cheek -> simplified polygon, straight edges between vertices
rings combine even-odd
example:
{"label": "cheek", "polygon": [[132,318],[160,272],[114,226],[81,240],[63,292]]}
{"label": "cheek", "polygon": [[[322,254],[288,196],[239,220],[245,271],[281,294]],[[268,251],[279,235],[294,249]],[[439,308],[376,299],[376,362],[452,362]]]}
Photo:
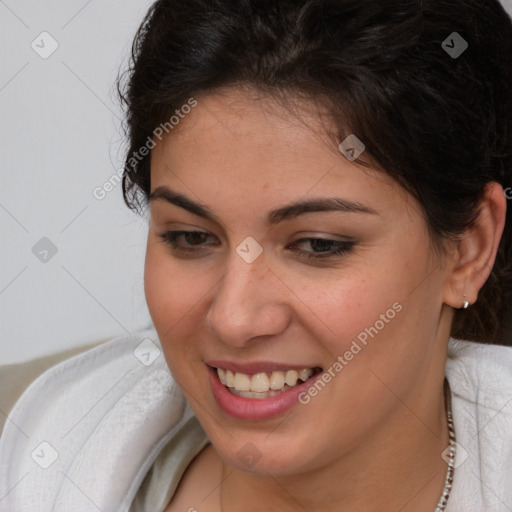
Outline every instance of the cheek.
{"label": "cheek", "polygon": [[153,243],[149,243],[146,254],[144,278],[145,297],[153,323],[161,341],[168,362],[172,361],[173,357],[167,356],[185,348],[182,343],[170,343],[170,340],[179,340],[192,334],[184,331],[190,323],[190,318],[200,307],[201,298],[205,293],[202,279],[192,279],[187,272],[179,269],[179,265],[163,251]]}
{"label": "cheek", "polygon": [[393,305],[404,297],[407,282],[397,282],[391,270],[377,265],[366,268],[346,268],[336,272],[317,273],[314,277],[306,279],[297,275],[289,275],[284,279],[296,300],[295,311],[317,340],[321,342],[333,358],[349,350],[352,341],[360,335],[363,340],[367,329],[378,323],[377,327],[383,329],[381,315],[391,323],[398,316]]}
{"label": "cheek", "polygon": [[170,328],[173,323],[173,316],[177,309],[170,307],[174,301],[174,291],[177,283],[173,282],[172,274],[168,272],[166,263],[159,253],[159,249],[154,247],[154,244],[148,243],[146,254],[144,276],[144,286],[146,301],[154,324],[158,332],[163,328]]}
{"label": "cheek", "polygon": [[416,288],[426,273],[426,262],[418,258],[416,267],[409,266],[404,259],[393,258],[357,269],[353,268],[323,281],[312,281],[305,286],[295,286],[295,292],[313,313],[309,327],[317,325],[314,337],[321,343],[331,359],[329,366],[340,356],[344,358],[343,371],[347,378],[350,374],[356,380],[371,367],[378,375],[387,375],[390,379],[403,372],[403,364],[422,366],[422,354],[434,333],[426,333],[425,339],[409,344],[413,332],[418,334],[418,327],[425,319],[424,315],[428,300],[422,287]]}
{"label": "cheek", "polygon": [[[202,270],[199,265],[173,258],[157,243],[149,241],[146,253],[144,283],[146,300],[153,323],[160,339],[165,359],[172,374],[180,384],[187,383],[186,388],[195,388],[195,395],[205,389],[208,383],[204,374],[204,365],[201,360],[200,343],[208,335],[203,328],[203,320],[207,311],[208,298],[218,278],[216,274],[206,269]],[[198,382],[198,375],[202,376],[202,381]]]}
{"label": "cheek", "polygon": [[144,282],[145,296],[152,319],[158,331],[173,329],[183,317],[190,313],[200,300],[203,292],[202,279],[191,278],[189,273],[180,268],[179,263],[168,255],[164,250],[153,242],[149,242],[147,249],[145,263]]}

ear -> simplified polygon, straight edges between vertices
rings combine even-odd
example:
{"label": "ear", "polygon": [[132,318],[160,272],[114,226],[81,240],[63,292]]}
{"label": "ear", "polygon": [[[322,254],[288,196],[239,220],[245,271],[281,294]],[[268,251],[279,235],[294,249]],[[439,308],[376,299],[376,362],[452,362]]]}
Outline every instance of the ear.
{"label": "ear", "polygon": [[457,309],[461,308],[466,299],[471,305],[477,301],[479,292],[489,276],[495,261],[497,252],[505,224],[507,204],[506,195],[500,184],[492,182],[486,185],[478,207],[478,216],[473,225],[464,232],[451,253],[447,286],[445,287],[444,300],[445,304]]}

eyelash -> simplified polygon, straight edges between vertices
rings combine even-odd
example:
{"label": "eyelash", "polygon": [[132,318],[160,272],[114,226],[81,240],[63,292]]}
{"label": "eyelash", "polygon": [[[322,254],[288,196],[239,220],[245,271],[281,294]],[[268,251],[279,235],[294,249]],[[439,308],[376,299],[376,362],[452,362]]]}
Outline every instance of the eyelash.
{"label": "eyelash", "polygon": [[[294,246],[302,243],[309,242],[319,242],[337,246],[335,249],[328,251],[313,252],[300,250],[297,251],[297,255],[301,258],[307,260],[319,260],[343,256],[351,251],[357,243],[353,241],[341,241],[323,238],[307,237],[296,240],[287,247]],[[199,234],[210,236],[207,232],[199,231],[168,231],[157,235],[162,242],[170,247],[173,252],[192,253],[196,253],[204,249],[200,244],[193,244],[187,248],[178,245],[177,239],[182,236],[186,237],[190,235]]]}

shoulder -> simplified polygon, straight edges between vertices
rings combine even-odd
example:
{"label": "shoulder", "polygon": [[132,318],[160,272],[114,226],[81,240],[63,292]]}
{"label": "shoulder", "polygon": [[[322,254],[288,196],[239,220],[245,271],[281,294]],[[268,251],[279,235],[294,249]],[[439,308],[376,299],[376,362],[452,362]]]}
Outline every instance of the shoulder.
{"label": "shoulder", "polygon": [[450,379],[451,389],[465,399],[474,403],[483,403],[487,406],[501,408],[503,400],[512,398],[512,347],[497,345],[491,345],[454,339],[450,339],[448,348],[447,369],[447,375]]}
{"label": "shoulder", "polygon": [[42,511],[79,509],[82,502],[86,510],[91,500],[102,510],[128,510],[129,504],[158,453],[186,419],[186,402],[165,363],[156,332],[150,329],[133,335],[116,338],[65,360],[45,371],[30,384],[13,407],[0,438],[0,496],[8,495],[0,505],[0,510],[37,510]]}
{"label": "shoulder", "polygon": [[459,506],[453,510],[487,510],[504,511],[512,509],[512,489],[510,485],[512,478],[512,347],[471,342],[451,339],[449,344],[446,374],[451,387],[453,416],[457,445],[454,482],[449,502]]}
{"label": "shoulder", "polygon": [[[188,473],[189,469],[209,444],[207,437],[195,416],[192,416],[177,429],[175,435],[170,438],[159,454],[138,490],[130,508],[130,512],[137,512],[144,510],[157,512],[167,510],[170,502],[182,487],[182,483]],[[213,475],[207,474],[198,482],[202,485],[210,480]],[[190,507],[186,506],[182,510],[186,510]]]}

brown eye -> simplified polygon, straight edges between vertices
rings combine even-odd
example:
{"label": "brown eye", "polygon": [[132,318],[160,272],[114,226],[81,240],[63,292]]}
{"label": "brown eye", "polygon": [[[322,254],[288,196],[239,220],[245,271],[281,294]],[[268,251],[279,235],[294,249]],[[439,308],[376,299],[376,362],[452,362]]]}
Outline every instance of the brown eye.
{"label": "brown eye", "polygon": [[297,253],[299,257],[307,259],[319,259],[340,256],[350,252],[357,243],[353,241],[344,241],[319,238],[305,238],[298,240],[288,246],[289,249]]}
{"label": "brown eye", "polygon": [[218,240],[215,236],[203,231],[169,231],[158,235],[162,240],[162,241],[170,246],[172,250],[177,251],[191,252],[201,250],[209,247],[218,245]]}
{"label": "brown eye", "polygon": [[205,243],[208,238],[208,237],[207,233],[197,231],[193,231],[191,232],[183,233],[182,235],[188,244],[193,245],[199,245],[203,243]]}

